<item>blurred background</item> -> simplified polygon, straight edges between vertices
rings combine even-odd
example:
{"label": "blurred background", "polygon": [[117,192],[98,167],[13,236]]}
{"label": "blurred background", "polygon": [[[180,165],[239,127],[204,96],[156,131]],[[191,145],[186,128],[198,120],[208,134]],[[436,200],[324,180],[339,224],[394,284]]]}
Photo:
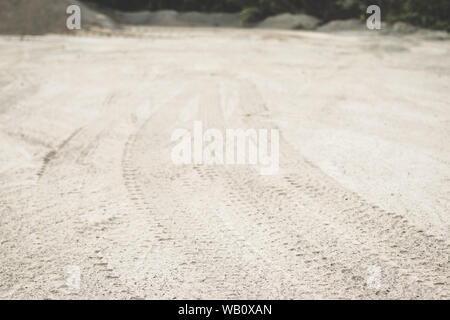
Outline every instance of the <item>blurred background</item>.
{"label": "blurred background", "polygon": [[450,32],[450,0],[282,0],[120,0],[0,0],[0,34],[24,34],[67,33],[66,22],[66,8],[72,4],[80,5],[82,9],[83,30],[93,25],[108,29],[128,24],[171,26],[252,27],[263,27],[283,29],[301,29],[314,30],[336,20],[343,21],[354,20],[345,24],[334,24],[322,31],[337,31],[344,28],[364,28],[364,22],[367,17],[366,10],[369,5],[378,5],[381,9],[383,28],[402,23],[401,29],[409,32],[414,28],[424,28]]}
{"label": "blurred background", "polygon": [[120,0],[88,0],[91,2],[117,9],[130,11],[137,10],[159,10],[168,9],[180,11],[225,12],[240,12],[241,20],[243,24],[258,22],[269,16],[287,12],[292,13],[304,13],[315,16],[324,21],[339,19],[346,19],[364,16],[367,7],[374,4],[381,6],[383,17],[389,21],[401,21],[425,28],[450,30],[449,16],[450,12],[450,0],[444,0],[318,0],[130,0],[126,1]]}

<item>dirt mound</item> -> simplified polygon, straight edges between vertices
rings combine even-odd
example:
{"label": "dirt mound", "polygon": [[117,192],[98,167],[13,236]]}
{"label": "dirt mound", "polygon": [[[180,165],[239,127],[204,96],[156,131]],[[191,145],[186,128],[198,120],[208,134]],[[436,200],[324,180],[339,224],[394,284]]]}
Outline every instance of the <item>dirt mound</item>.
{"label": "dirt mound", "polygon": [[320,20],[314,17],[308,15],[302,14],[298,14],[294,15],[292,14],[286,13],[278,15],[269,17],[259,24],[258,27],[262,28],[285,29],[299,29],[312,30],[316,28],[320,24]]}
{"label": "dirt mound", "polygon": [[353,31],[363,31],[367,30],[366,26],[363,21],[362,21],[358,19],[349,19],[347,20],[337,20],[331,21],[324,25],[318,28],[317,31],[326,32],[332,32]]}
{"label": "dirt mound", "polygon": [[186,12],[184,13],[180,13],[178,18],[180,22],[186,23],[190,25],[204,26],[227,27],[240,27],[240,21],[239,14],[227,13],[208,13],[208,14],[196,12]]}
{"label": "dirt mound", "polygon": [[177,24],[177,17],[178,13],[176,11],[168,10],[161,10],[163,11],[152,12],[148,11],[130,12],[123,12],[117,11],[113,12],[115,20],[122,24],[137,25],[162,25],[169,26]]}
{"label": "dirt mound", "polygon": [[50,33],[61,33],[68,32],[66,25],[66,20],[68,16],[66,12],[67,7],[72,4],[80,5],[81,9],[82,28],[88,28],[92,26],[97,26],[110,28],[114,26],[113,21],[104,15],[89,8],[77,1],[69,0],[0,0],[0,34],[27,34],[36,35]]}
{"label": "dirt mound", "polygon": [[448,32],[440,30],[433,30],[420,28],[403,22],[389,23],[382,23],[382,27],[381,30],[369,30],[366,25],[365,22],[357,19],[350,19],[348,20],[337,20],[331,21],[324,25],[323,25],[316,29],[317,31],[330,33],[339,32],[351,33],[358,32],[364,32],[375,35],[379,34],[383,35],[398,36],[406,37],[411,36],[416,38],[431,40],[449,40],[450,37]]}
{"label": "dirt mound", "polygon": [[446,40],[450,39],[449,33],[445,31],[441,30],[436,30],[424,29],[402,22],[397,22],[393,24],[388,24],[383,27],[383,34],[402,36],[412,36],[419,37],[423,39],[434,40]]}
{"label": "dirt mound", "polygon": [[113,14],[115,19],[122,24],[136,25],[163,26],[193,26],[216,27],[239,27],[239,14],[219,13],[184,12],[178,12],[171,10],[160,10],[161,11],[119,12],[117,11]]}

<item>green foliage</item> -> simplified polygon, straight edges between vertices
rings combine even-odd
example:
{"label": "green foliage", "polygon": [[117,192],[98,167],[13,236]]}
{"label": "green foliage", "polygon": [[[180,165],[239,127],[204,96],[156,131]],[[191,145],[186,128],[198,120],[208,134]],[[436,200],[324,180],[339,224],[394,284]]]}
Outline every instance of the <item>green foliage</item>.
{"label": "green foliage", "polygon": [[450,31],[450,0],[126,0],[86,0],[122,10],[156,10],[169,9],[181,11],[226,12],[241,12],[241,20],[244,25],[256,22],[270,15],[286,12],[295,13],[304,13],[313,15],[325,21],[336,19],[358,18],[365,15],[366,8],[373,4],[379,5],[382,11],[382,18],[392,22],[402,21],[426,28],[442,29]]}
{"label": "green foliage", "polygon": [[406,0],[404,4],[404,10],[397,13],[398,19],[416,25],[434,29],[442,29],[450,31],[450,0],[429,0],[425,1],[417,0]]}
{"label": "green foliage", "polygon": [[247,7],[249,8],[244,8],[240,13],[240,21],[242,26],[247,26],[255,23],[263,19],[263,14],[261,9],[257,7]]}

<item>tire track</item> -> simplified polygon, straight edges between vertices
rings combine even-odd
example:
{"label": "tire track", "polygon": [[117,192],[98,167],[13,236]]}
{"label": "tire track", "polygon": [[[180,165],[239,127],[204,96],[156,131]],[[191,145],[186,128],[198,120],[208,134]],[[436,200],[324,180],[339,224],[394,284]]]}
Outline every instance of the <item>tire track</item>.
{"label": "tire track", "polygon": [[38,181],[42,178],[50,162],[54,160],[65,146],[82,130],[82,128],[78,128],[68,137],[59,144],[56,149],[50,151],[45,155],[43,159],[43,163],[40,169],[37,174],[38,178]]}
{"label": "tire track", "polygon": [[[336,257],[338,261],[345,257],[350,266],[347,270],[352,270],[354,281],[360,288],[364,288],[363,279],[364,271],[362,267],[370,261],[374,264],[380,264],[385,274],[383,280],[389,282],[384,286],[382,294],[391,297],[408,295],[412,298],[427,296],[435,298],[445,298],[448,293],[449,282],[448,269],[450,246],[445,241],[416,228],[408,223],[404,217],[398,214],[386,212],[374,205],[368,203],[359,196],[344,189],[321,171],[305,161],[301,163],[302,156],[293,150],[287,143],[282,141],[283,152],[281,161],[283,171],[292,171],[289,175],[283,174],[282,178],[288,185],[280,183],[272,194],[272,202],[281,203],[288,208],[297,200],[303,201],[303,208],[315,208],[312,218],[323,222],[312,236],[313,241],[319,242],[324,229],[335,245],[330,248],[330,240],[327,244],[326,256],[333,259],[333,252],[337,253]],[[247,194],[256,194],[254,200],[264,197],[267,186],[258,186],[260,179],[255,175],[247,180],[252,182],[247,189]],[[304,229],[303,220],[300,224],[294,220],[289,223]],[[313,230],[319,226],[312,223],[307,229]],[[259,95],[255,88],[252,97]],[[358,297],[365,297],[363,290]],[[264,202],[263,208],[271,206]],[[251,121],[254,128],[257,122]],[[421,274],[426,279],[419,279]],[[352,234],[351,238],[344,236]],[[376,260],[378,255],[381,261]]]}

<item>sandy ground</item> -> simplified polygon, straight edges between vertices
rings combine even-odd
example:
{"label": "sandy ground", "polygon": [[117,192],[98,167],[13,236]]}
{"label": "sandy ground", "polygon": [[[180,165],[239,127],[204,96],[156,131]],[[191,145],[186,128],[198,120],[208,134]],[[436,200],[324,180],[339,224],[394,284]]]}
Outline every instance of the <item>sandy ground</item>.
{"label": "sandy ground", "polygon": [[[450,43],[407,37],[379,37],[366,34],[333,34],[281,31],[162,28],[129,28],[113,38],[94,34],[81,36],[0,37],[0,297],[6,299],[29,298],[171,298],[450,298],[449,242],[450,226]],[[280,174],[264,176],[250,166],[174,166],[170,159],[172,130],[179,127],[191,128],[194,120],[202,120],[205,126],[219,128],[279,128],[281,135]],[[80,289],[73,282],[73,267],[80,269]]]}

